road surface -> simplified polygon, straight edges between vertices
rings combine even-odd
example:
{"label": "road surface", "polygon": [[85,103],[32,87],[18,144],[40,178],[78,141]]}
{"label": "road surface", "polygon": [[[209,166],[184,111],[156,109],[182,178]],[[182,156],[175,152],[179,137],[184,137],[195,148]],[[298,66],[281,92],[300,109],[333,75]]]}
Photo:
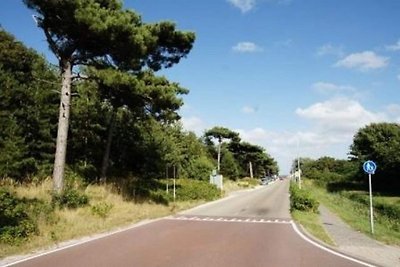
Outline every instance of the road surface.
{"label": "road surface", "polygon": [[238,193],[228,198],[187,211],[177,215],[166,218],[98,239],[47,254],[17,263],[12,266],[39,266],[44,267],[57,266],[61,267],[66,266],[136,266],[141,267],[152,266],[170,266],[179,267],[196,266],[217,267],[255,266],[369,266],[359,261],[335,254],[307,240],[297,229],[290,217],[289,210],[288,181],[277,181],[276,183],[253,190]]}

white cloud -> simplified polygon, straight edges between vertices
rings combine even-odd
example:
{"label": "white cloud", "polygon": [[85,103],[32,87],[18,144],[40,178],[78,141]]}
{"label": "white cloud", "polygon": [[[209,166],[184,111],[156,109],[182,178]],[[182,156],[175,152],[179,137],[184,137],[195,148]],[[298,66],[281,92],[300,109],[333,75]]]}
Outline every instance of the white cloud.
{"label": "white cloud", "polygon": [[256,4],[256,0],[226,0],[230,3],[241,10],[242,13],[244,13],[248,12],[254,8]]}
{"label": "white cloud", "polygon": [[182,123],[183,128],[188,131],[192,131],[196,133],[198,136],[202,135],[204,131],[207,127],[206,123],[200,118],[195,116],[191,116],[193,117],[182,117],[181,121]]}
{"label": "white cloud", "polygon": [[344,55],[344,50],[342,46],[334,46],[330,44],[325,44],[318,48],[316,54],[319,56],[331,55],[339,57],[343,57]]}
{"label": "white cloud", "polygon": [[324,82],[317,82],[312,85],[313,90],[317,91],[318,93],[327,94],[347,93],[354,93],[358,90],[357,89],[351,86],[347,85],[337,85],[332,83]]}
{"label": "white cloud", "polygon": [[243,53],[247,53],[258,52],[262,51],[262,48],[258,46],[254,43],[250,42],[240,42],[233,47],[232,48],[233,51]]}
{"label": "white cloud", "polygon": [[248,106],[245,106],[241,109],[242,113],[249,114],[254,113],[256,112],[256,108]]}
{"label": "white cloud", "polygon": [[300,108],[296,109],[296,114],[301,117],[315,122],[316,126],[320,132],[327,132],[331,134],[335,134],[339,141],[350,137],[360,128],[372,122],[377,122],[384,121],[387,117],[381,113],[374,113],[365,109],[358,101],[353,100],[343,97],[338,97],[322,102],[316,103],[304,109]]}
{"label": "white cloud", "polygon": [[337,67],[353,68],[358,69],[363,71],[367,71],[373,69],[377,69],[386,67],[388,64],[388,58],[380,56],[371,51],[363,51],[365,52],[355,53],[351,54],[344,58],[338,61],[335,65]]}
{"label": "white cloud", "polygon": [[385,46],[386,50],[391,51],[399,51],[400,49],[400,40],[398,40],[396,44],[392,45],[389,45]]}

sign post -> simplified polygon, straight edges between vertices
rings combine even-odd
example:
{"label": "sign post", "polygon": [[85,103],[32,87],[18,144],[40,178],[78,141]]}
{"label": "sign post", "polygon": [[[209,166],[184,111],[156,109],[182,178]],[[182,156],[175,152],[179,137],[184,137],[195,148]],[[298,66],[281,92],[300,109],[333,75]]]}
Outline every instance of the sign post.
{"label": "sign post", "polygon": [[374,229],[373,214],[372,195],[372,186],[371,177],[375,172],[377,167],[375,163],[373,161],[369,160],[363,163],[363,169],[369,176],[369,187],[370,205],[370,219],[371,229],[371,233],[374,234]]}

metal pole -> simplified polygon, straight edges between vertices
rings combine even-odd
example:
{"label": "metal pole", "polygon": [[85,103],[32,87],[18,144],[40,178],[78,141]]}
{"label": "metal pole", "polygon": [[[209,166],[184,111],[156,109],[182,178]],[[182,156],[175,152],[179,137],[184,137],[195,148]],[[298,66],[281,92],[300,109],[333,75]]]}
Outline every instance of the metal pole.
{"label": "metal pole", "polygon": [[374,229],[373,212],[372,195],[372,189],[371,174],[369,174],[369,187],[370,203],[370,219],[371,229],[371,233],[374,234]]}

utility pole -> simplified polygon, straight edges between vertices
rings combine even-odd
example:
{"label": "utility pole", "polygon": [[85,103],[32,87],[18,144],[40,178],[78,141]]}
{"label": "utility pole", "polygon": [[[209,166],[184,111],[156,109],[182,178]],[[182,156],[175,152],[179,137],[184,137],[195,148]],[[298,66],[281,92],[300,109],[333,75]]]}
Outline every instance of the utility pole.
{"label": "utility pole", "polygon": [[249,162],[250,176],[250,178],[254,179],[253,178],[253,173],[252,162]]}

